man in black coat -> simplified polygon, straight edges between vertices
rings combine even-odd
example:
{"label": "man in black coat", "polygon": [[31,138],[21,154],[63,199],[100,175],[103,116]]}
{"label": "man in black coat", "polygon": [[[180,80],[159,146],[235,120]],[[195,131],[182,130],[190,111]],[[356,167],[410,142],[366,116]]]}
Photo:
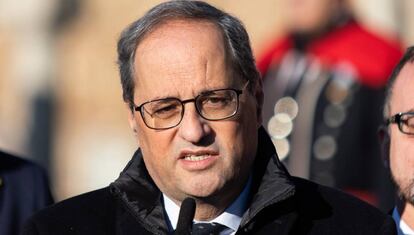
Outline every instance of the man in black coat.
{"label": "man in black coat", "polygon": [[382,142],[384,162],[390,173],[397,190],[396,205],[392,212],[392,216],[397,224],[398,234],[414,234],[414,137],[414,57],[414,45],[406,50],[406,52],[394,70],[390,77],[387,89],[387,95],[384,106],[384,116],[385,124],[379,131]]}
{"label": "man in black coat", "polygon": [[46,174],[43,169],[31,162],[0,151],[0,234],[15,235],[20,234],[24,221],[28,219],[32,214],[45,207],[53,203],[53,200],[50,191]]}
{"label": "man in black coat", "polygon": [[[160,4],[124,30],[118,43],[118,56],[124,100],[128,108],[130,126],[135,134],[140,147],[118,179],[108,187],[61,202],[37,214],[28,221],[24,234],[173,234],[266,234],[395,234],[395,225],[390,217],[381,213],[377,209],[341,192],[290,176],[278,159],[271,141],[261,126],[263,95],[260,77],[255,65],[247,33],[239,20],[203,2],[193,1],[171,1]],[[188,198],[195,203],[195,209],[189,204],[181,203]]]}

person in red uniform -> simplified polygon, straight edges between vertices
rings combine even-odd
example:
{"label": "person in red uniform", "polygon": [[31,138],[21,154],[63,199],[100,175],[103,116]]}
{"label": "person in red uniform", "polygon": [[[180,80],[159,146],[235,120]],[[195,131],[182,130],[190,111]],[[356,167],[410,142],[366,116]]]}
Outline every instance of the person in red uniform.
{"label": "person in red uniform", "polygon": [[257,65],[263,77],[265,97],[264,110],[264,124],[270,134],[280,156],[293,174],[308,178],[323,184],[340,188],[384,209],[392,205],[392,186],[387,173],[383,170],[380,160],[380,148],[376,135],[377,129],[381,122],[381,106],[384,96],[383,89],[390,73],[402,54],[401,46],[397,39],[382,37],[365,28],[352,17],[344,0],[282,0],[283,13],[289,33],[273,41],[258,57]]}

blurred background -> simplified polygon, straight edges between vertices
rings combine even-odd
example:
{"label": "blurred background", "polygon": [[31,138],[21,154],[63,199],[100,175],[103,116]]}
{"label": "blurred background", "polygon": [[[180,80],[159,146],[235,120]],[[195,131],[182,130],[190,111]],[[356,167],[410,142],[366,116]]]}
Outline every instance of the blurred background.
{"label": "blurred background", "polygon": [[[1,0],[0,5],[0,149],[31,159],[47,169],[50,177],[52,190],[57,201],[81,193],[105,186],[114,180],[130,158],[137,147],[127,122],[127,112],[121,96],[121,88],[116,63],[116,43],[122,29],[150,8],[161,1],[149,0],[128,0],[112,1],[90,0]],[[404,45],[414,45],[414,0],[350,0],[346,3],[353,13],[355,18],[369,30],[382,37],[400,41]],[[274,39],[285,34],[287,30],[287,23],[283,15],[286,0],[262,0],[258,1],[242,0],[213,0],[208,2],[237,16],[244,22],[251,37],[252,45],[256,55],[262,55]]]}

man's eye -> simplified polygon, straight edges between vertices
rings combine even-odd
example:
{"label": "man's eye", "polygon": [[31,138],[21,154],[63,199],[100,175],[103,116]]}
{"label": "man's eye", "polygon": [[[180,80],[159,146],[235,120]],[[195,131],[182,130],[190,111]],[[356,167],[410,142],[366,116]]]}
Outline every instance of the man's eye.
{"label": "man's eye", "polygon": [[178,111],[178,106],[176,105],[168,105],[166,106],[160,107],[156,109],[153,111],[153,115],[161,116],[164,115],[172,114]]}
{"label": "man's eye", "polygon": [[208,100],[208,102],[213,103],[224,103],[229,101],[229,99],[224,97],[210,97]]}
{"label": "man's eye", "polygon": [[403,120],[403,123],[409,127],[409,128],[414,129],[414,114],[413,116],[409,116],[407,119]]}
{"label": "man's eye", "polygon": [[214,97],[209,97],[204,100],[203,105],[225,105],[232,101],[231,97],[227,96],[212,96]]}

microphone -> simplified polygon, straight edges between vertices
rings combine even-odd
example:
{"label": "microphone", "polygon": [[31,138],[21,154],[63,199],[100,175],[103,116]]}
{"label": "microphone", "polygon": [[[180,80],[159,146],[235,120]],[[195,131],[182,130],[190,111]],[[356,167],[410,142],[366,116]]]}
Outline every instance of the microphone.
{"label": "microphone", "polygon": [[193,218],[194,218],[195,212],[196,207],[194,198],[188,198],[183,199],[181,206],[177,223],[176,230],[174,231],[174,235],[189,235],[191,234]]}

